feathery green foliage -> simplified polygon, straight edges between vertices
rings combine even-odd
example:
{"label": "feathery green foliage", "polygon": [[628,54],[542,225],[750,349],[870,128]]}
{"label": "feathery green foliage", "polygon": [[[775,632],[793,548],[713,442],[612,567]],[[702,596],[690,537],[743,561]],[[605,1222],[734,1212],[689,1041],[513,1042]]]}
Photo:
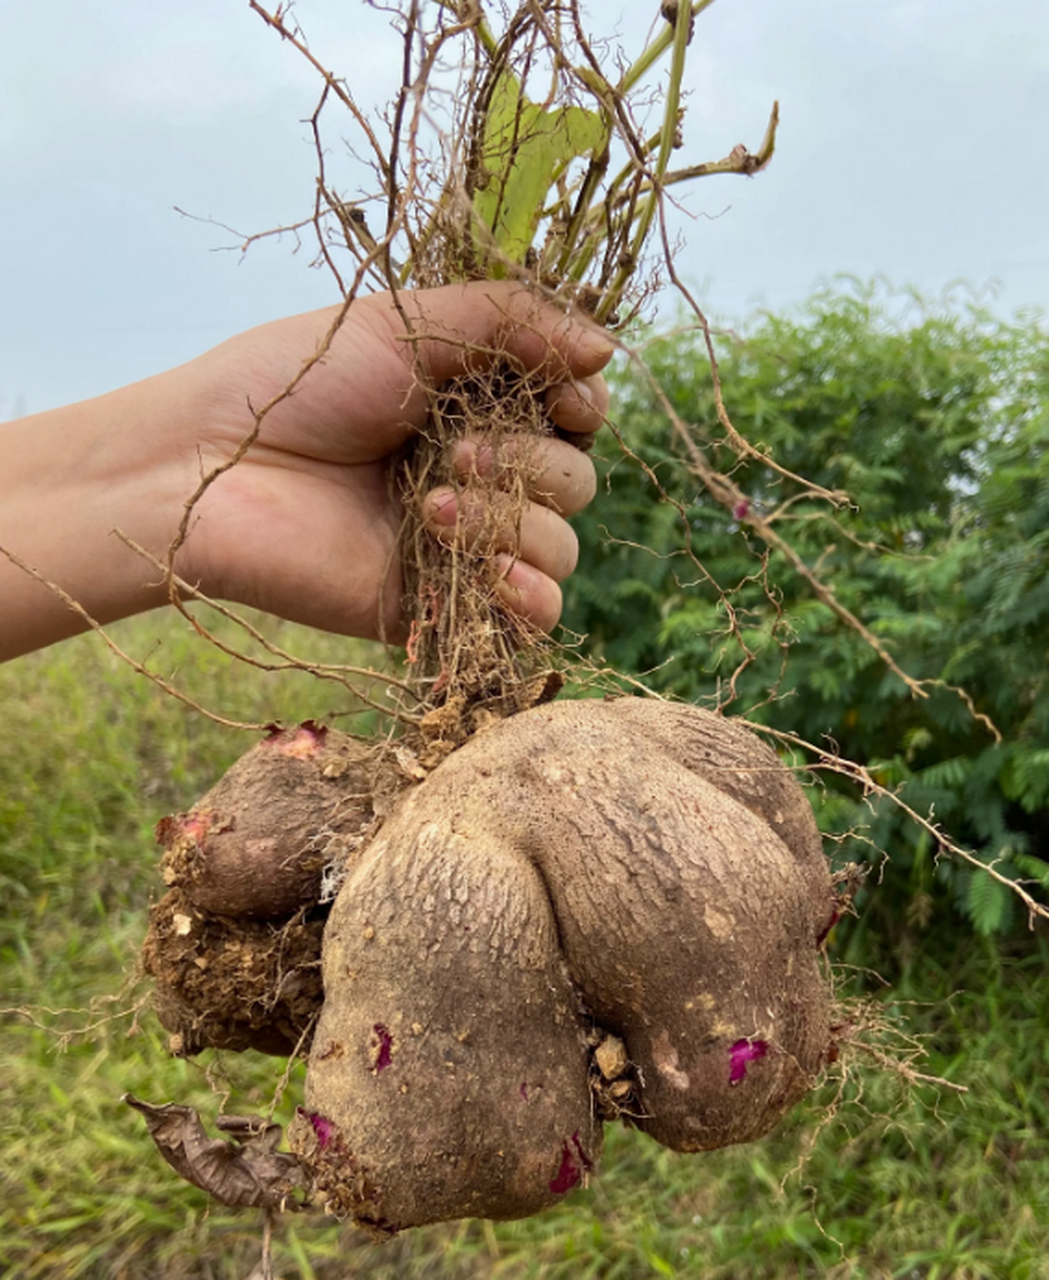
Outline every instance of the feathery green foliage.
{"label": "feathery green foliage", "polygon": [[[764,315],[740,338],[718,340],[724,396],[737,430],[787,470],[851,499],[836,511],[757,456],[731,471],[751,507],[768,516],[841,603],[862,620],[908,674],[929,683],[927,698],[914,697],[859,634],[839,618],[777,551],[769,551],[746,525],[747,510],[726,512],[683,465],[676,438],[646,380],[626,376],[619,387],[622,434],[652,473],[612,460],[599,506],[602,527],[583,525],[581,568],[569,584],[566,619],[612,665],[690,701],[711,697],[734,677],[739,711],[819,745],[831,739],[842,756],[868,766],[878,780],[1001,871],[1044,883],[1049,857],[1049,334],[1037,325],[1004,324],[978,309],[893,295],[876,284],[818,294],[797,318]],[[982,935],[1026,926],[1010,892],[981,872],[937,859],[928,837],[886,800],[867,808],[848,786],[831,778],[820,809],[825,828],[843,832],[858,823],[891,860],[877,892],[867,894],[867,921],[898,948],[927,925],[934,906],[951,901]],[[652,373],[684,420],[695,425],[714,466],[733,467],[716,414],[708,362],[700,337],[686,333],[647,350]],[[864,845],[850,841],[842,856],[865,856]],[[686,531],[696,560],[681,550]],[[659,500],[658,485],[681,507]]]}

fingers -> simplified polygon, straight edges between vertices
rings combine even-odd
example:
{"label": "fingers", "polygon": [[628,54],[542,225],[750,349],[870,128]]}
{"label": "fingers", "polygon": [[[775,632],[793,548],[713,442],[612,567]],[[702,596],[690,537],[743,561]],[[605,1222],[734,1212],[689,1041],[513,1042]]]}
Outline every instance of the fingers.
{"label": "fingers", "polygon": [[[482,502],[479,494],[445,487],[429,493],[424,501],[424,517],[432,533],[447,545],[468,548],[491,557],[496,591],[508,608],[546,631],[555,627],[563,601],[559,584],[576,568],[579,542],[564,517],[582,510],[595,495],[596,479],[593,465],[581,450],[555,438],[505,440],[494,446],[473,438],[456,444],[452,464],[464,480],[472,474],[493,481]],[[421,370],[431,385],[502,363],[549,380],[544,401],[554,426],[581,442],[599,430],[608,412],[609,390],[600,372],[613,354],[614,343],[603,329],[578,314],[567,314],[523,286],[507,281],[459,285],[399,295],[400,310],[391,301],[388,319],[408,365]],[[529,496],[518,519],[500,499],[500,472],[523,461]],[[401,407],[410,419],[421,420],[423,391],[417,382]]]}
{"label": "fingers", "polygon": [[555,582],[562,581],[572,573],[578,561],[578,540],[570,525],[551,509],[533,501],[527,502],[515,526],[508,511],[500,512],[497,502],[482,503],[479,498],[458,494],[448,488],[438,488],[424,498],[424,516],[431,531],[441,542],[485,554],[501,553],[521,560]]}
{"label": "fingers", "polygon": [[605,421],[609,405],[609,390],[604,378],[599,373],[585,378],[556,384],[547,391],[546,398],[547,409],[555,425],[564,431],[577,435],[595,433]]}
{"label": "fingers", "polygon": [[[451,455],[454,468],[466,482],[472,476],[495,482],[483,492],[441,487],[430,492],[424,500],[424,517],[432,533],[443,543],[493,555],[493,572],[497,575],[496,592],[508,608],[547,632],[556,625],[562,609],[562,594],[558,584],[574,572],[578,559],[578,539],[564,518],[583,509],[595,495],[596,479],[593,463],[578,449],[557,439],[518,438],[494,446],[473,438],[458,442]],[[528,500],[516,521],[511,497],[498,489],[501,472],[511,475],[523,456],[528,477]],[[591,402],[585,412],[592,415],[595,411]]]}
{"label": "fingers", "polygon": [[[544,631],[551,632],[559,620],[563,605],[562,593],[558,583],[573,570],[578,556],[578,544],[570,527],[547,509],[531,503],[522,516],[519,535],[510,524],[502,526],[483,538],[490,550],[501,544],[504,548],[491,557],[495,593],[509,610]],[[452,490],[437,490],[427,496],[428,527],[445,544],[469,545],[476,539],[477,527],[461,517],[461,506]]]}
{"label": "fingers", "polygon": [[475,437],[457,442],[452,451],[452,462],[458,475],[466,481],[472,474],[500,485],[504,471],[508,479],[514,473],[514,464],[523,465],[527,477],[528,497],[562,516],[575,515],[589,504],[596,492],[596,474],[590,458],[574,446],[553,438],[526,438],[505,440],[498,445],[489,445]]}
{"label": "fingers", "polygon": [[526,562],[509,556],[499,556],[494,564],[499,575],[496,585],[496,592],[507,608],[545,632],[551,632],[560,620],[563,604],[562,592],[557,582]]}
{"label": "fingers", "polygon": [[414,348],[428,378],[438,383],[467,372],[487,368],[500,359],[509,359],[525,372],[545,374],[553,381],[588,378],[605,366],[615,347],[605,331],[577,313],[566,314],[525,287],[507,280],[456,285],[400,295],[400,312],[390,303],[390,319],[411,357]]}

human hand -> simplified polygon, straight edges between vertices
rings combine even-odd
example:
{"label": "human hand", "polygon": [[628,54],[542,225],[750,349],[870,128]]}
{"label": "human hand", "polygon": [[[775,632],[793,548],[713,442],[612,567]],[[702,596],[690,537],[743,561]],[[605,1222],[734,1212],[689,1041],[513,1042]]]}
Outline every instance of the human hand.
{"label": "human hand", "polygon": [[[388,460],[425,421],[428,400],[413,367],[413,343],[406,340],[404,322],[389,294],[355,301],[322,360],[264,417],[258,438],[240,461],[211,485],[194,511],[193,527],[177,561],[178,573],[212,596],[252,605],[295,621],[347,634],[403,640],[400,573],[394,554],[402,511],[389,483]],[[612,344],[601,331],[540,303],[524,287],[502,282],[468,284],[399,295],[416,335],[419,367],[432,386],[501,358],[550,378],[547,408],[555,425],[570,433],[589,434],[601,427],[609,395],[599,371],[611,356]],[[228,459],[253,428],[255,411],[280,394],[325,337],[337,308],[274,322],[240,335],[176,371],[184,380],[189,407],[182,446],[199,455],[204,472]],[[548,631],[562,611],[559,583],[573,570],[577,555],[577,539],[564,518],[581,510],[595,494],[594,469],[588,457],[573,446],[553,437],[541,441],[531,459],[529,499],[517,530],[509,530],[497,568],[503,575],[498,588],[508,606]],[[423,506],[434,535],[449,542],[463,531],[454,491],[445,488],[429,494]],[[479,440],[466,440],[454,451],[453,466],[461,474],[493,465],[492,452]]]}
{"label": "human hand", "polygon": [[[329,333],[336,308],[281,320],[242,334],[183,366],[97,398],[4,424],[0,476],[0,662],[59,640],[95,622],[106,623],[164,604],[168,596],[154,569],[112,532],[116,530],[163,562],[201,478],[230,461],[253,431],[256,410],[274,401],[247,453],[209,485],[195,506],[174,563],[177,574],[210,597],[248,604],[328,631],[401,639],[400,576],[394,555],[401,513],[388,481],[388,460],[425,421],[427,405],[401,315],[386,294],[356,301],[323,358],[307,371],[290,396],[279,398]],[[600,427],[609,399],[600,371],[613,350],[607,336],[584,322],[574,321],[511,282],[480,283],[399,295],[412,321],[421,375],[433,385],[501,357],[548,379],[547,406],[552,420],[565,431],[588,434]],[[506,530],[499,590],[509,607],[546,629],[556,624],[561,605],[558,583],[575,565],[576,540],[564,517],[583,508],[595,492],[592,464],[572,446],[549,437],[534,447],[529,498],[517,529]],[[430,528],[446,542],[469,535],[470,513],[460,513],[451,489],[430,493],[423,504]],[[466,439],[455,447],[453,462],[461,475],[499,463],[481,441]]]}

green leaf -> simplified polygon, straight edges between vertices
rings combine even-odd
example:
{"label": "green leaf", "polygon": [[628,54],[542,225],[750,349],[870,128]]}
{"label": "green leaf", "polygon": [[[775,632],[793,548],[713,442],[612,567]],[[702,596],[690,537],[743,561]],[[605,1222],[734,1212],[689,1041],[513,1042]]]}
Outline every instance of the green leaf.
{"label": "green leaf", "polygon": [[[474,208],[503,256],[522,263],[533,240],[548,201],[548,194],[557,174],[573,160],[596,152],[607,144],[609,130],[599,113],[572,106],[548,111],[524,98],[520,79],[506,72],[496,82],[488,108],[482,155],[485,182],[474,198]],[[499,274],[497,265],[493,264],[493,274]]]}
{"label": "green leaf", "polygon": [[970,879],[966,902],[966,910],[977,932],[984,936],[991,936],[1005,931],[1010,923],[1012,911],[1012,893],[1008,888],[985,872],[974,870]]}
{"label": "green leaf", "polygon": [[1011,856],[1018,869],[1025,878],[1036,881],[1043,890],[1049,890],[1049,863],[1039,857],[1015,851]]}
{"label": "green leaf", "polygon": [[678,1274],[675,1268],[665,1259],[658,1254],[650,1251],[647,1255],[647,1261],[655,1273],[662,1276],[674,1277]]}

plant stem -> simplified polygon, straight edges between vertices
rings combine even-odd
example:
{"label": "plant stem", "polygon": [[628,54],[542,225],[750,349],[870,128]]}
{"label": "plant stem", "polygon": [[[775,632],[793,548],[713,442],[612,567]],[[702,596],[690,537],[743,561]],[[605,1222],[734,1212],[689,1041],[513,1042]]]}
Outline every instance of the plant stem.
{"label": "plant stem", "polygon": [[[681,20],[680,10],[678,21],[673,28],[668,24],[666,28],[642,53],[623,76],[617,88],[619,94],[626,95],[658,60],[675,39],[677,26]],[[691,6],[689,22],[695,17],[713,4],[715,0],[696,0]]]}
{"label": "plant stem", "polygon": [[[673,53],[666,95],[665,110],[654,174],[652,195],[640,207],[629,255],[596,309],[595,318],[603,323],[615,310],[639,259],[658,204],[658,193],[663,175],[667,170],[678,132],[680,96],[684,73],[687,49],[691,36],[693,9],[679,3],[672,36]],[[699,0],[703,8],[714,0]]]}

